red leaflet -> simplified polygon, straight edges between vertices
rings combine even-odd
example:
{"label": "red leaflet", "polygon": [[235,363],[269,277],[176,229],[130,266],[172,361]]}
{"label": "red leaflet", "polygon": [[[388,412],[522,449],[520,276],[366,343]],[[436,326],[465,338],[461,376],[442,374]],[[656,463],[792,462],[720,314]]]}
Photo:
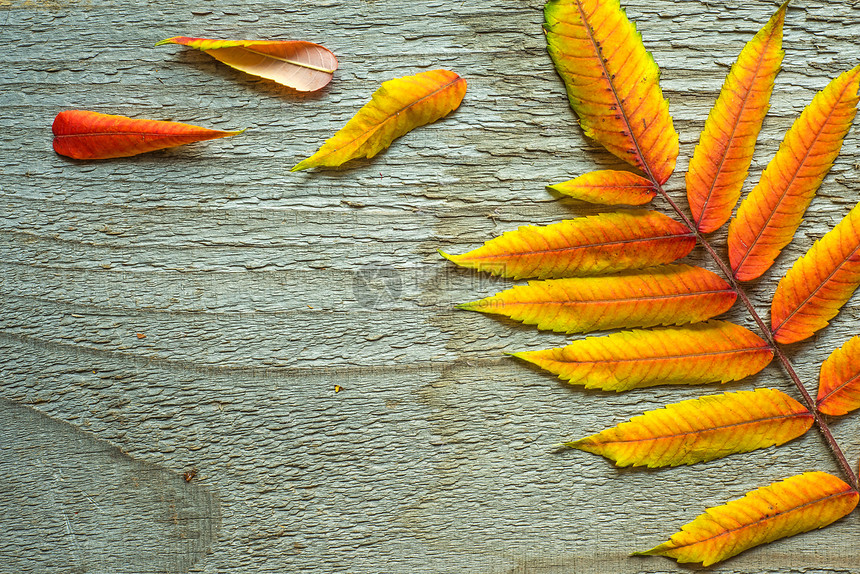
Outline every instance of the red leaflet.
{"label": "red leaflet", "polygon": [[728,242],[731,266],[737,279],[743,281],[753,280],[762,275],[773,263],[777,255],[791,240],[812,198],[836,158],[857,111],[860,65],[832,80],[809,104],[787,133],[775,156],[764,171],[758,184],[741,203],[729,227]]}
{"label": "red leaflet", "polygon": [[642,205],[651,201],[656,196],[656,187],[652,181],[630,172],[610,170],[598,170],[581,175],[575,179],[556,184],[547,186],[548,189],[564,194],[579,200],[597,204],[610,205]]}
{"label": "red leaflet", "polygon": [[798,260],[780,281],[774,294],[771,310],[772,332],[776,341],[782,343],[793,343],[810,337],[816,332],[826,326],[848,300],[860,283],[860,203],[844,219],[812,246],[808,252]]}
{"label": "red leaflet", "polygon": [[693,217],[702,232],[709,233],[721,227],[729,218],[738,199],[752,159],[756,139],[769,106],[770,96],[784,53],[781,48],[783,24],[787,5],[787,1],[746,46],[729,72],[718,99],[707,120],[686,175],[687,194]]}
{"label": "red leaflet", "polygon": [[339,63],[333,53],[323,46],[308,41],[259,41],[225,40],[183,37],[175,37],[160,41],[156,45],[171,43],[178,44],[201,50],[218,60],[238,70],[274,81],[300,91],[306,92],[319,90],[329,83]]}
{"label": "red leaflet", "polygon": [[58,154],[78,159],[103,159],[132,156],[143,153],[200,141],[215,139],[238,134],[245,130],[233,131],[213,130],[182,123],[129,118],[124,116],[102,114],[90,111],[71,110],[61,112],[56,116],[52,128],[54,135],[53,147]]}
{"label": "red leaflet", "polygon": [[821,366],[819,388],[817,399],[817,407],[820,412],[830,415],[843,415],[860,407],[860,336],[855,336],[839,349],[835,350]]}

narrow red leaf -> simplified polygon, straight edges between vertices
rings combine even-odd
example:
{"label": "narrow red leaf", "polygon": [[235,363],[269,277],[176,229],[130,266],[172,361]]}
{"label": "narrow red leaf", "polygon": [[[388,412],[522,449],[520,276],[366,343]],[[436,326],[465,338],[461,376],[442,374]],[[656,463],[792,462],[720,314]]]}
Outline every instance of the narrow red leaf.
{"label": "narrow red leaf", "polygon": [[71,110],[61,112],[56,116],[52,128],[54,134],[53,147],[58,154],[78,159],[104,159],[130,156],[166,148],[239,134],[245,130],[233,131],[213,130],[183,123],[129,118],[124,116],[103,114],[91,111]]}

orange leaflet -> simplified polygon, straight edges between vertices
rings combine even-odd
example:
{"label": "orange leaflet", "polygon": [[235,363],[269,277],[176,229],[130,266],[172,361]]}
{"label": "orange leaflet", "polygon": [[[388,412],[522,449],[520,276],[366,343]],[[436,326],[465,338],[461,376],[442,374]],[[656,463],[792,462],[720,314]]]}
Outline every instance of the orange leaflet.
{"label": "orange leaflet", "polygon": [[737,295],[726,282],[715,274],[705,269],[686,265],[666,265],[614,276],[558,279],[542,281],[530,281],[527,286],[519,286],[475,302],[459,305],[461,309],[504,315],[542,329],[571,333],[606,329],[681,324],[705,320],[724,312],[732,306]]}
{"label": "orange leaflet", "polygon": [[466,92],[466,82],[455,73],[447,70],[433,70],[414,75],[387,81],[373,94],[371,101],[361,108],[354,117],[313,155],[293,167],[294,171],[320,166],[338,166],[349,160],[363,156],[370,158],[389,146],[393,141],[416,127],[431,123],[445,116],[459,106]]}
{"label": "orange leaflet", "polygon": [[817,407],[820,412],[829,415],[843,415],[860,407],[860,336],[856,336],[831,354],[821,366],[819,388],[817,400]]}
{"label": "orange leaflet", "polygon": [[597,170],[580,176],[574,179],[554,185],[548,185],[547,189],[587,202],[606,205],[642,205],[651,201],[657,193],[654,183],[647,179],[630,172],[609,170]]}
{"label": "orange leaflet", "polygon": [[614,333],[603,337],[588,337],[561,348],[514,353],[513,356],[532,363],[573,384],[582,385],[586,388],[620,392],[632,389],[667,384],[700,384],[738,380],[758,372],[770,363],[774,353],[763,339],[741,326],[722,321],[708,321],[687,326],[661,328]]}
{"label": "orange leaflet", "polygon": [[614,155],[641,169],[658,183],[664,183],[674,170],[679,149],[678,136],[658,82],[659,70],[651,55],[645,48],[635,26],[629,21],[617,0],[549,0],[545,6],[545,29],[549,53],[559,74],[565,82],[570,103],[577,114],[585,134],[602,144]]}
{"label": "orange leaflet", "polygon": [[804,434],[814,423],[814,416],[798,402],[780,391],[773,389],[758,389],[709,396],[668,405],[664,408],[647,412],[615,427],[565,445],[569,447],[604,456],[615,462],[618,467],[646,465],[650,467],[673,466],[713,460],[734,453],[739,453],[782,444]]}
{"label": "orange leaflet", "polygon": [[769,21],[744,48],[729,72],[715,105],[708,117],[686,174],[687,196],[694,220],[702,232],[709,233],[718,229],[728,220],[738,199],[752,159],[756,139],[769,106],[769,98],[785,52],[781,49],[783,24],[788,1],[778,9]]}
{"label": "orange leaflet", "polygon": [[331,80],[339,64],[333,53],[323,46],[311,42],[301,41],[259,41],[223,40],[183,37],[175,37],[158,42],[156,46],[169,43],[182,45],[201,50],[220,61],[243,72],[268,79],[302,92],[316,91],[327,85]]}
{"label": "orange leaflet", "polygon": [[674,558],[679,562],[700,562],[706,567],[740,553],[752,547],[826,526],[853,511],[858,501],[858,493],[840,479],[825,472],[807,472],[747,493],[744,497],[710,509],[685,526],[668,541],[648,551],[634,553],[638,555],[660,555]]}
{"label": "orange leaflet", "polygon": [[791,343],[806,339],[827,325],[851,296],[860,283],[860,205],[858,203],[844,219],[812,246],[808,252],[795,263],[778,285],[772,302],[771,313],[772,332],[775,340],[781,343]]}
{"label": "orange leaflet", "polygon": [[673,261],[687,255],[695,245],[695,236],[686,226],[658,212],[639,209],[602,214],[569,220],[547,226],[524,226],[487,242],[483,246],[462,255],[449,255],[440,251],[443,256],[458,265],[516,279],[526,277],[551,278],[599,274],[647,267]]}
{"label": "orange leaflet", "polygon": [[840,151],[843,140],[856,114],[860,81],[860,65],[833,80],[825,89],[818,93],[787,133],[776,155],[766,168],[759,183],[742,202],[729,227],[728,240],[730,262],[736,278],[745,281],[759,277],[771,266],[783,247],[789,243],[802,220],[802,216],[819,186]]}
{"label": "orange leaflet", "polygon": [[102,159],[131,156],[156,150],[207,140],[236,135],[245,131],[218,131],[182,123],[129,118],[124,116],[103,114],[91,111],[71,110],[60,112],[55,118],[52,128],[54,135],[53,146],[56,153],[77,159]]}

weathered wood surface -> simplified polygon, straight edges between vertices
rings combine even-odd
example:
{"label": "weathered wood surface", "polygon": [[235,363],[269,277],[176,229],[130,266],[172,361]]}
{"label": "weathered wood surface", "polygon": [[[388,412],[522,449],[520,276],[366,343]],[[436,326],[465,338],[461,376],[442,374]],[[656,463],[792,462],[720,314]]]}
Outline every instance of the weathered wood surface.
{"label": "weathered wood surface", "polygon": [[[700,510],[805,469],[838,472],[816,432],[782,447],[690,467],[657,471],[618,470],[599,457],[577,452],[553,454],[552,444],[590,433],[671,401],[711,394],[718,388],[661,388],[618,395],[579,391],[502,356],[501,351],[560,345],[566,338],[455,309],[451,305],[492,293],[508,283],[452,268],[434,250],[462,252],[505,230],[591,212],[587,207],[547,195],[543,186],[614,162],[581,134],[543,47],[541,2],[340,0],[336,1],[135,3],[0,0],[0,145],[0,336],[2,396],[0,403],[0,569],[5,572],[293,572],[677,572],[689,570],[664,559],[629,558],[629,552],[658,544]],[[777,5],[772,2],[632,0],[625,3],[662,69],[662,84],[682,139],[681,162],[669,186],[680,195],[687,160],[730,62]],[[463,107],[444,121],[406,135],[382,155],[335,170],[288,173],[349,118],[382,80],[439,67],[456,70],[470,82]],[[786,18],[786,55],[747,187],[755,182],[796,114],[827,81],[860,61],[860,4],[855,0],[794,0]],[[50,124],[56,112],[73,107],[222,128],[252,128],[240,136],[122,160],[84,163],[57,157],[50,148]],[[233,71],[200,52],[151,44],[177,34],[213,37],[306,39],[325,43],[342,62],[333,83],[319,95],[303,96]],[[749,552],[713,570],[722,572],[855,572],[860,554],[860,522],[855,514],[831,527]],[[860,199],[860,130],[855,126],[793,245],[753,291],[763,310],[777,279],[806,248]],[[789,348],[804,378],[813,387],[820,361],[857,331],[860,307],[857,296],[821,337]],[[856,415],[833,424],[852,462],[860,456]],[[773,365],[758,376],[726,388],[791,387]],[[162,522],[173,499],[192,522],[177,531]],[[180,475],[192,468],[198,474],[187,484]]]}

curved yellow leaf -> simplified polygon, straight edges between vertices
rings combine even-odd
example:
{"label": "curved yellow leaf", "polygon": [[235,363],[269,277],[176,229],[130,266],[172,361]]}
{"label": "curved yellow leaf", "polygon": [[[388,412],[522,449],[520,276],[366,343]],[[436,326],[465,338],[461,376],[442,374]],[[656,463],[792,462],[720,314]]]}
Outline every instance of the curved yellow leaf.
{"label": "curved yellow leaf", "polygon": [[860,80],[860,65],[830,81],[827,87],[816,95],[787,133],[777,153],[763,173],[760,181],[739,206],[736,216],[730,223],[728,235],[729,259],[736,278],[743,281],[755,279],[768,270],[780,252],[791,240],[802,219],[803,214],[841,149],[842,143],[856,115]]}
{"label": "curved yellow leaf", "polygon": [[545,28],[549,53],[566,86],[570,104],[577,114],[585,134],[599,142],[619,158],[641,169],[658,183],[664,183],[674,170],[679,149],[678,136],[658,82],[659,70],[650,53],[645,49],[640,35],[621,8],[618,0],[550,0],[545,6]]}
{"label": "curved yellow leaf", "polygon": [[770,363],[774,353],[763,339],[741,326],[722,321],[709,321],[681,327],[670,327],[614,333],[603,337],[588,337],[561,348],[514,353],[513,356],[534,364],[573,384],[582,385],[586,388],[620,392],[632,389],[667,384],[700,384],[738,380],[758,372]]}
{"label": "curved yellow leaf", "polygon": [[389,146],[394,140],[415,128],[431,123],[445,116],[459,106],[466,92],[466,81],[455,73],[447,70],[433,70],[384,82],[373,95],[371,100],[340,130],[313,155],[293,167],[291,172],[319,166],[338,166],[351,159],[362,157],[370,158]]}
{"label": "curved yellow leaf", "polygon": [[780,391],[773,389],[758,389],[754,391],[742,391],[707,396],[668,405],[664,408],[647,412],[615,427],[565,445],[569,447],[601,455],[612,460],[620,467],[646,465],[650,467],[673,466],[708,461],[729,455],[782,444],[804,434],[813,424],[814,416],[798,402]]}
{"label": "curved yellow leaf", "polygon": [[825,472],[807,472],[747,493],[744,497],[710,509],[686,525],[667,542],[647,551],[634,553],[638,555],[660,555],[673,558],[680,562],[700,562],[706,567],[731,557],[755,546],[827,526],[853,511],[860,495],[840,479]]}
{"label": "curved yellow leaf", "polygon": [[860,407],[860,336],[855,336],[840,348],[834,351],[824,362],[821,367],[817,403],[817,407],[820,412],[829,415],[843,415]]}
{"label": "curved yellow leaf", "polygon": [[337,59],[331,51],[321,45],[305,41],[258,41],[205,39],[180,36],[160,41],[155,46],[172,43],[198,49],[233,68],[249,74],[265,78],[300,91],[307,92],[319,90],[330,82],[338,65]]}
{"label": "curved yellow leaf", "polygon": [[718,229],[728,220],[739,197],[750,166],[757,137],[769,106],[769,100],[784,53],[781,47],[784,18],[788,2],[785,2],[763,28],[747,43],[729,72],[715,105],[708,117],[686,174],[687,195],[693,218],[701,232],[709,233]]}
{"label": "curved yellow leaf", "polygon": [[771,308],[772,331],[776,342],[790,343],[806,339],[827,325],[852,295],[860,283],[860,205],[858,203],[844,219],[812,246],[808,252],[798,260],[780,281],[775,292]]}
{"label": "curved yellow leaf", "polygon": [[656,189],[654,183],[649,180],[631,172],[610,170],[597,170],[558,184],[548,185],[547,189],[590,203],[606,205],[642,205],[651,201],[656,196]]}
{"label": "curved yellow leaf", "polygon": [[571,278],[529,282],[528,286],[516,286],[491,297],[458,306],[462,309],[504,315],[527,324],[535,324],[538,328],[570,333],[619,328],[644,327],[690,323],[708,319],[726,311],[733,305],[737,295],[723,279],[706,269],[684,265],[666,265],[622,274],[604,277]]}
{"label": "curved yellow leaf", "polygon": [[639,209],[583,217],[545,226],[524,226],[487,242],[483,246],[462,255],[450,255],[440,251],[443,256],[458,265],[516,279],[527,277],[551,278],[600,274],[647,267],[674,261],[687,255],[695,245],[696,237],[685,225],[658,212]]}

